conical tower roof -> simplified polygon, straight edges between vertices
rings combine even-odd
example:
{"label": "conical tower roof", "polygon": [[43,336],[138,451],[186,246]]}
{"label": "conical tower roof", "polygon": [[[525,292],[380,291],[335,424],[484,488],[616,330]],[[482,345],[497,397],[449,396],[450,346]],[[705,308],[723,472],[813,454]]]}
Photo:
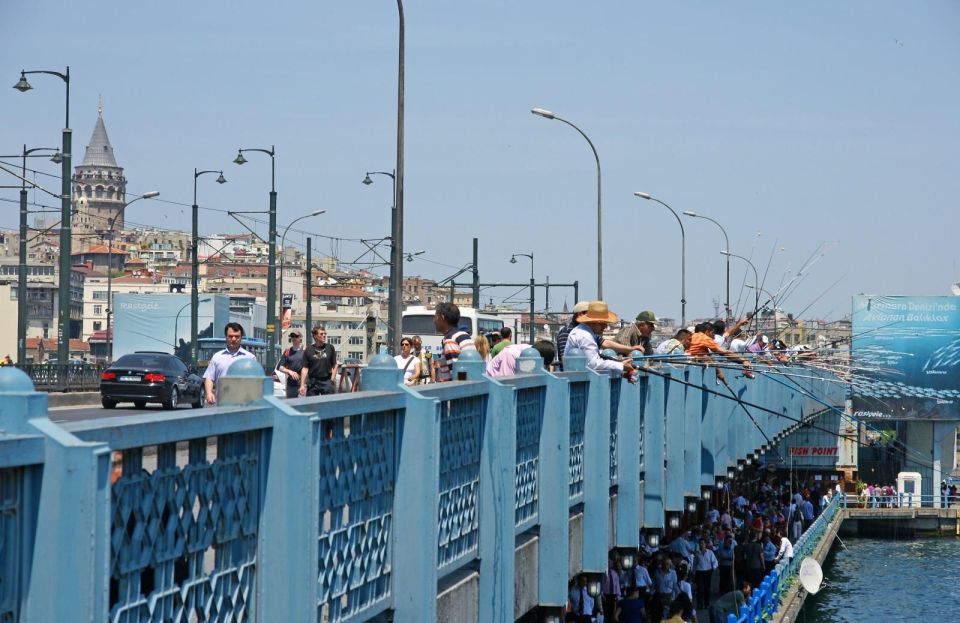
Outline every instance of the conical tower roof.
{"label": "conical tower roof", "polygon": [[110,167],[119,168],[102,119],[102,107],[98,107],[98,117],[90,140],[86,148],[84,159],[81,166],[106,167]]}

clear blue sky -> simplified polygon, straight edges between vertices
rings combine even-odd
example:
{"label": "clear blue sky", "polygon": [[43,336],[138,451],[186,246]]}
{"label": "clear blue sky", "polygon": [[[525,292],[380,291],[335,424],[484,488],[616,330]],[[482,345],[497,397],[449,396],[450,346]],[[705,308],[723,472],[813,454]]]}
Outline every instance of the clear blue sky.
{"label": "clear blue sky", "polygon": [[[844,278],[804,315],[837,318],[849,313],[851,293],[945,294],[957,275],[960,118],[960,3],[950,0],[923,2],[698,2],[455,2],[407,1],[406,249],[427,249],[423,258],[456,267],[471,261],[470,237],[479,236],[482,281],[523,281],[530,277],[526,260],[510,265],[511,252],[534,252],[538,280],[581,281],[582,299],[595,296],[596,177],[589,146],[570,127],[530,115],[531,106],[549,108],[580,126],[598,147],[604,175],[605,294],[613,309],[630,317],[646,307],[663,316],[680,316],[679,227],[665,208],[632,196],[642,189],[675,207],[711,216],[727,225],[733,251],[753,258],[762,272],[775,248],[765,287],[773,291],[825,241],[830,248],[785,305],[799,313],[837,279]],[[81,158],[96,119],[97,97],[103,95],[105,124],[132,193],[160,190],[162,200],[191,203],[193,167],[224,169],[227,185],[200,178],[200,204],[210,209],[266,210],[270,162],[254,153],[242,168],[231,163],[238,147],[276,147],[280,224],[322,207],[328,214],[302,223],[304,229],[346,238],[387,236],[391,194],[385,176],[369,187],[359,184],[366,170],[391,170],[395,156],[397,11],[392,0],[353,2],[78,2],[36,0],[0,4],[0,119],[0,153],[17,153],[21,146],[58,146],[63,112],[63,85],[55,78],[33,77],[34,90],[24,95],[12,89],[21,69],[71,69],[75,163]],[[714,224],[686,219],[688,317],[713,315],[713,298],[723,299],[723,238]],[[128,221],[188,230],[189,207],[140,201],[129,208]],[[202,211],[201,234],[240,229],[220,212]],[[405,264],[405,272],[443,279],[453,269],[421,260]],[[732,299],[738,298],[745,265],[734,261]],[[0,226],[16,228],[16,205],[7,203]],[[347,242],[337,252],[346,261],[361,251]],[[573,296],[556,291],[552,304],[573,303]]]}

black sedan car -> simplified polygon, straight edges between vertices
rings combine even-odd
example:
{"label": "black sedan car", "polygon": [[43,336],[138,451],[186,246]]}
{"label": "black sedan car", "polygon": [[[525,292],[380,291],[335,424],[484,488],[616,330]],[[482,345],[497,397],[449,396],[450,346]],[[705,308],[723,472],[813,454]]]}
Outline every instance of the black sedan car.
{"label": "black sedan car", "polygon": [[178,358],[170,354],[155,352],[138,352],[121,356],[101,374],[100,391],[103,408],[112,409],[120,402],[133,402],[137,408],[142,408],[149,402],[160,402],[164,409],[176,409],[181,402],[188,402],[195,408],[203,407],[204,401],[203,380],[198,375],[190,373],[184,363]]}

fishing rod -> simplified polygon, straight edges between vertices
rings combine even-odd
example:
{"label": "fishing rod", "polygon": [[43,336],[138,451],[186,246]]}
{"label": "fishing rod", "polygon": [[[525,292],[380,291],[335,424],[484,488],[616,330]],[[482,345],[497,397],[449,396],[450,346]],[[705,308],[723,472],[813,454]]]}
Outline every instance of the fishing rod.
{"label": "fishing rod", "polygon": [[[824,402],[801,386],[794,382],[794,386],[802,393],[825,407],[829,410],[834,411],[849,422],[861,424],[873,432],[879,433],[880,431],[867,422],[863,421],[855,416],[848,414],[834,406]],[[922,464],[926,467],[932,467],[932,463],[928,464],[923,463],[925,457],[920,450],[911,448],[903,443],[904,455],[908,449],[912,455],[911,458],[917,463]],[[790,387],[781,381],[772,377],[768,377],[772,380],[785,386]],[[862,444],[857,440],[858,446]],[[766,373],[762,369],[761,374]]]}
{"label": "fishing rod", "polygon": [[[682,385],[695,388],[707,393],[729,400],[735,400],[749,414],[745,407],[747,406],[772,415],[777,416],[812,429],[825,432],[837,438],[853,442],[859,447],[869,447],[861,442],[857,436],[848,435],[814,424],[811,420],[827,412],[838,412],[842,417],[862,424],[874,432],[879,432],[869,424],[846,414],[838,408],[823,401],[807,391],[801,385],[794,383],[802,393],[825,407],[810,414],[805,418],[800,419],[756,404],[735,396],[729,396],[725,393],[673,377],[671,374],[659,372],[651,368],[644,368],[643,371]],[[919,465],[932,468],[932,463],[926,462],[918,455],[918,451],[904,445],[905,452],[908,448],[911,453],[911,458]],[[771,377],[774,381],[784,385],[787,385],[775,378]],[[774,446],[767,437],[769,445]],[[778,457],[783,461],[782,457],[778,453]],[[751,420],[756,424],[751,415]]]}
{"label": "fishing rod", "polygon": [[717,378],[728,390],[733,398],[741,408],[764,438],[767,443],[776,456],[781,464],[785,462],[783,458],[769,437],[749,411],[744,405],[740,398],[729,384],[724,375],[718,371]]}

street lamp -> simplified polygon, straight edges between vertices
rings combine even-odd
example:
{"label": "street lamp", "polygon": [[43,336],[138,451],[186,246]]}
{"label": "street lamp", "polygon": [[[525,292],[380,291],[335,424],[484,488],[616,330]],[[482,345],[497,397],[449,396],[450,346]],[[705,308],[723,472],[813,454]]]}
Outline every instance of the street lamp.
{"label": "street lamp", "polygon": [[72,182],[71,171],[72,149],[72,131],[69,126],[70,96],[70,69],[67,65],[65,73],[43,70],[21,71],[21,78],[13,87],[22,93],[33,89],[26,78],[27,74],[43,74],[56,76],[64,81],[66,90],[65,107],[65,124],[62,131],[61,162],[61,204],[59,280],[58,341],[57,355],[59,364],[64,365],[68,364],[69,355],[71,292],[70,283],[71,279],[72,209]]}
{"label": "street lamp", "polygon": [[686,307],[685,288],[685,231],[682,221],[676,211],[667,204],[659,199],[643,192],[634,192],[635,196],[643,199],[655,201],[668,209],[675,217],[680,227],[681,233],[681,325],[686,327],[686,318],[685,311]]}
{"label": "street lamp", "polygon": [[[726,262],[726,298],[725,302],[726,316],[728,320],[732,318],[732,311],[730,305],[730,259],[727,255]],[[724,227],[717,221],[713,218],[690,211],[684,211],[683,214],[694,218],[701,218],[710,221],[719,227],[725,238],[726,250],[730,250],[729,240]]]}
{"label": "street lamp", "polygon": [[271,189],[269,195],[269,217],[267,295],[266,341],[268,346],[265,361],[265,369],[273,370],[275,363],[276,347],[280,346],[279,336],[280,332],[276,330],[276,234],[277,225],[276,220],[276,206],[277,194],[275,188],[275,145],[269,149],[259,148],[239,148],[237,157],[232,161],[239,166],[247,162],[243,155],[244,152],[259,152],[269,155],[271,159]]}
{"label": "street lamp", "polygon": [[219,173],[216,182],[221,185],[227,182],[221,170],[208,170],[198,171],[195,167],[194,172],[192,215],[192,257],[191,286],[191,336],[190,363],[192,369],[196,369],[197,363],[198,334],[199,330],[198,324],[199,268],[198,254],[199,250],[198,215],[197,188],[197,179],[204,174]]}
{"label": "street lamp", "polygon": [[27,203],[26,160],[32,153],[40,151],[55,151],[49,161],[57,163],[63,162],[61,152],[53,148],[37,148],[27,149],[24,144],[22,154],[22,168],[20,198],[19,258],[18,275],[18,307],[17,364],[23,366],[26,362],[27,301],[27,245],[28,225],[27,218],[28,212]]}
{"label": "street lamp", "polygon": [[534,257],[532,252],[530,253],[516,253],[511,256],[510,263],[515,264],[517,263],[516,257],[520,256],[529,258],[530,262],[531,275],[530,280],[530,307],[529,330],[530,332],[529,341],[532,346],[535,341],[535,289],[534,266]]}
{"label": "street lamp", "polygon": [[597,174],[597,292],[598,290],[597,299],[603,300],[602,281],[602,213],[601,190],[601,167],[597,151],[594,145],[588,136],[578,127],[569,121],[556,115],[551,111],[540,108],[533,108],[530,113],[547,119],[560,121],[576,130],[588,143],[593,153],[596,162]]}
{"label": "street lamp", "polygon": [[[309,214],[296,218],[287,225],[281,238],[280,255],[280,272],[279,297],[281,305],[281,310],[283,305],[283,272],[285,241],[286,236],[292,225],[301,220],[325,214],[326,210],[318,210]],[[279,342],[282,346],[283,319],[281,314],[280,326],[277,332]],[[308,289],[307,296],[311,296],[312,292]],[[307,327],[307,331],[310,331],[311,327]],[[241,153],[238,158],[242,157]]]}
{"label": "street lamp", "polygon": [[413,261],[414,256],[418,256],[423,254],[426,252],[423,250],[420,250],[412,252],[407,252],[404,254],[406,258],[406,261],[410,262],[414,262]]}
{"label": "street lamp", "polygon": [[[177,343],[179,333],[178,332],[178,324],[180,315],[185,308],[192,305],[193,301],[186,304],[179,309],[175,317],[175,327],[173,344],[174,350],[174,354],[176,354],[178,344]],[[196,302],[201,303],[209,302],[211,299],[209,297],[202,299],[200,299]],[[196,337],[191,336],[192,341]]]}
{"label": "street lamp", "polygon": [[401,335],[401,325],[403,289],[402,282],[402,261],[403,257],[400,236],[402,236],[402,225],[399,221],[398,203],[398,183],[396,170],[392,172],[380,171],[367,171],[362,183],[368,186],[373,183],[370,175],[383,175],[391,178],[393,189],[393,205],[391,209],[391,240],[390,269],[388,291],[388,332],[387,339],[388,347],[393,354],[399,353],[399,342]]}
{"label": "street lamp", "polygon": [[[759,285],[759,281],[758,272],[755,265],[747,258],[727,251],[721,251],[721,254],[730,257],[735,257],[745,262],[750,266],[754,273],[755,279],[755,284]],[[758,312],[759,302],[759,290],[755,290],[755,304],[753,316],[756,323],[757,328],[759,328],[759,319],[756,318]]]}
{"label": "street lamp", "polygon": [[109,219],[109,229],[105,231],[100,231],[101,237],[108,239],[107,292],[107,303],[106,316],[107,320],[106,333],[108,344],[107,361],[112,363],[112,348],[113,344],[111,328],[112,310],[112,241],[114,238],[114,230],[117,218],[124,214],[126,207],[135,202],[142,199],[149,199],[159,196],[160,191],[150,191],[123,204],[118,212],[113,218]]}

